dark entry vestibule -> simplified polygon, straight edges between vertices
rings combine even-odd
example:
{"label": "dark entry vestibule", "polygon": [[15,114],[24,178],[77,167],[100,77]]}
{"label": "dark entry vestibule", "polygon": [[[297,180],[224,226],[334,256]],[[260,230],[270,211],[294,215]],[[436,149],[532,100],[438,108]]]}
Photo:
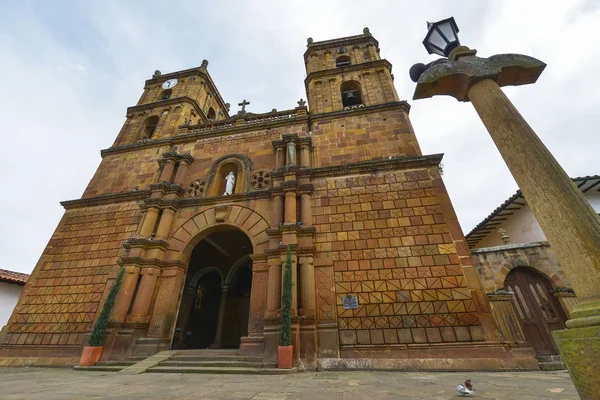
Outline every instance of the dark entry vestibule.
{"label": "dark entry vestibule", "polygon": [[182,349],[239,348],[241,339],[248,334],[250,299],[252,276],[252,263],[250,257],[253,249],[250,240],[242,231],[234,228],[211,233],[202,239],[193,250],[187,272],[185,285],[181,298],[176,327],[171,348]]}

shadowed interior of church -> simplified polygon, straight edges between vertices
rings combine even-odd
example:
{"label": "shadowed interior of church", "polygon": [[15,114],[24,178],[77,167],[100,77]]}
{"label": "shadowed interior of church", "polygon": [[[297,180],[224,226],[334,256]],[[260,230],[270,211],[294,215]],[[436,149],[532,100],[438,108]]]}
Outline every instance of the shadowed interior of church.
{"label": "shadowed interior of church", "polygon": [[229,230],[214,232],[203,239],[193,250],[187,273],[184,291],[182,295],[176,328],[172,343],[172,348],[189,349],[223,348],[239,348],[241,337],[246,336],[248,332],[250,297],[252,274],[250,255],[252,251],[252,244],[244,233],[233,228]]}

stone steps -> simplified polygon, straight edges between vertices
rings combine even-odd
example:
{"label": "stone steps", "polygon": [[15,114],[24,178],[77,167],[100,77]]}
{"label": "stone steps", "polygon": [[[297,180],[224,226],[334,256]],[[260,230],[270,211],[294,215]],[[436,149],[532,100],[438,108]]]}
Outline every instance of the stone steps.
{"label": "stone steps", "polygon": [[197,361],[212,361],[235,362],[251,362],[258,363],[262,362],[262,357],[237,356],[231,355],[208,355],[204,356],[192,355],[175,355],[171,357],[170,356],[169,361],[184,361],[188,362]]}
{"label": "stone steps", "polygon": [[546,371],[552,371],[565,370],[566,368],[560,355],[550,355],[548,356],[537,356],[538,364],[541,370]]}
{"label": "stone steps", "polygon": [[127,367],[123,365],[105,365],[85,366],[81,366],[77,365],[73,367],[74,370],[83,371],[87,371],[110,372],[118,372]]}
{"label": "stone steps", "polygon": [[297,372],[296,368],[289,369],[267,368],[257,368],[235,367],[200,367],[166,366],[158,366],[149,369],[147,372],[158,373],[187,373],[210,374],[245,374],[268,375],[279,375],[295,373]]}
{"label": "stone steps", "polygon": [[160,363],[160,366],[183,366],[188,367],[192,366],[203,367],[236,367],[253,368],[272,367],[276,367],[275,362],[271,365],[263,365],[262,361],[254,362],[243,361],[221,360],[193,360],[188,361],[178,360],[171,360],[171,359]]}

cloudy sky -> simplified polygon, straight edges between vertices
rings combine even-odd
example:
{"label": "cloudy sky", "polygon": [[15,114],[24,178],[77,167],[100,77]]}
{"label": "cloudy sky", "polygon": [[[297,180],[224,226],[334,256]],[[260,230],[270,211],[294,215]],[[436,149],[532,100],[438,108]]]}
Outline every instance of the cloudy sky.
{"label": "cloudy sky", "polygon": [[[100,162],[100,150],[110,146],[124,121],[126,108],[137,103],[145,82],[157,68],[164,73],[199,66],[203,58],[209,60],[209,70],[224,99],[234,105],[245,98],[252,102],[247,110],[255,112],[292,108],[305,95],[303,54],[308,36],[316,41],[359,34],[366,25],[380,42],[381,55],[393,64],[397,91],[402,99],[411,100],[414,86],[406,73],[413,63],[431,61],[421,43],[426,31],[426,22],[454,16],[459,26],[462,43],[478,50],[480,56],[511,52],[534,56],[549,64],[536,85],[505,89],[508,95],[571,176],[599,174],[595,155],[600,145],[600,86],[597,76],[600,48],[596,43],[600,24],[600,4],[599,0],[543,1],[524,0],[420,1],[221,1],[16,1],[0,1],[0,72],[3,94],[0,98],[0,166],[3,188],[0,198],[0,268],[31,272],[64,211],[58,201],[79,198]],[[412,102],[411,118],[424,154],[444,153],[445,179],[465,234],[518,188],[471,105],[447,97]]]}

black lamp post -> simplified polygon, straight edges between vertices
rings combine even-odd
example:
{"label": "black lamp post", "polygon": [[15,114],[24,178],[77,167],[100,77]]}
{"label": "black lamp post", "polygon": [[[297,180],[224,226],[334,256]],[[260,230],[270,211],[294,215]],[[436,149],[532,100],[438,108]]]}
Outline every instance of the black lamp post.
{"label": "black lamp post", "polygon": [[600,392],[600,380],[597,375],[600,370],[600,273],[600,218],[580,191],[503,92],[500,87],[535,83],[546,65],[535,58],[518,54],[500,54],[482,58],[476,56],[477,51],[459,44],[457,35],[458,29],[452,17],[433,24],[428,24],[428,32],[423,43],[428,52],[448,57],[437,60],[427,65],[415,64],[410,71],[411,78],[417,83],[413,100],[448,94],[460,101],[472,103],[521,190],[579,299],[579,303],[573,307],[566,325],[568,329],[551,332],[582,400],[597,399]]}

